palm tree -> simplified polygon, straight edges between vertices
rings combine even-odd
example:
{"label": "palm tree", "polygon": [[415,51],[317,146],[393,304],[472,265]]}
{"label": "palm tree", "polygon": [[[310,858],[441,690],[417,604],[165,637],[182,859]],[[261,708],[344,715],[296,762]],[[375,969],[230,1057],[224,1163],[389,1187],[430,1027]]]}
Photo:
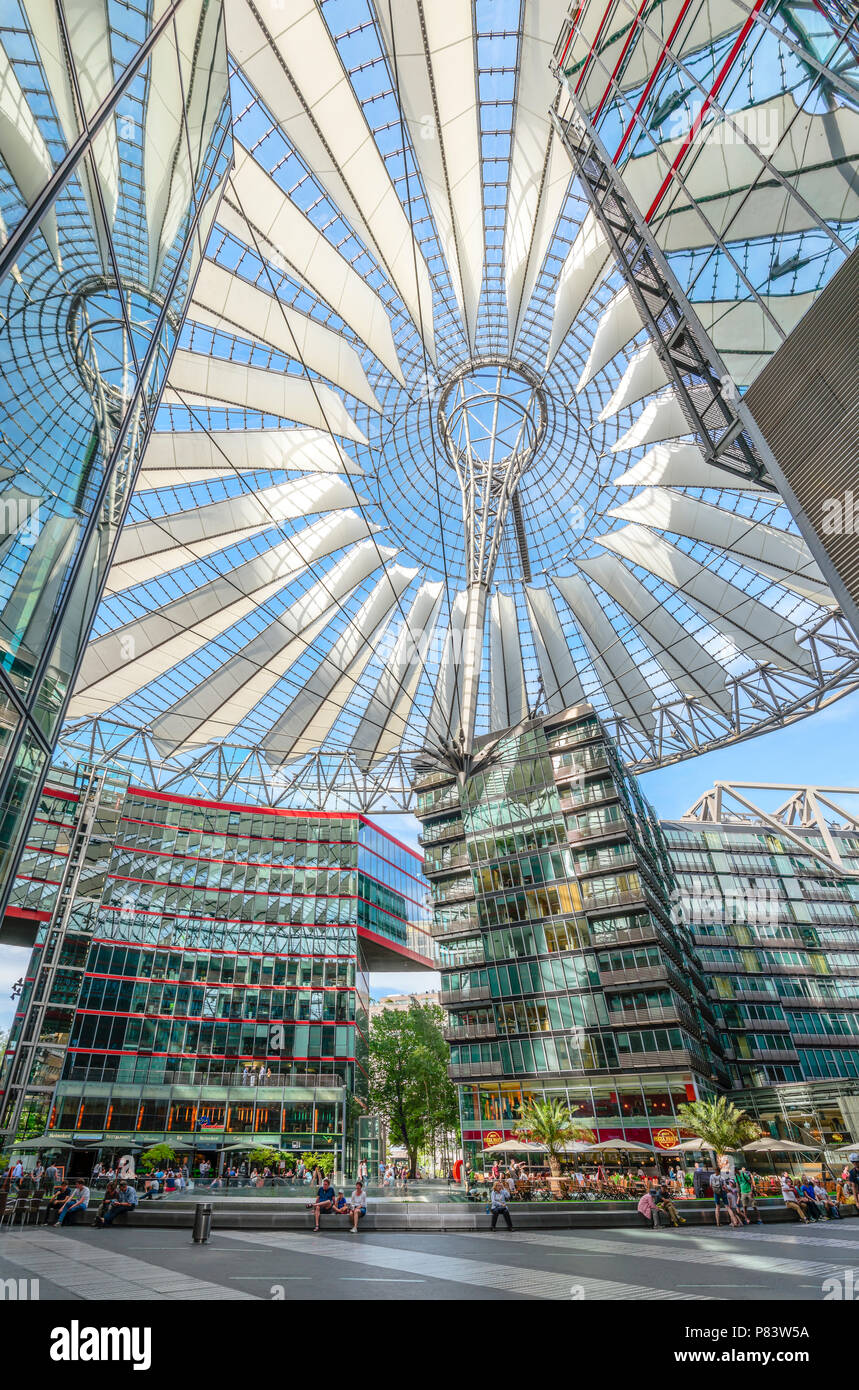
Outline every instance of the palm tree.
{"label": "palm tree", "polygon": [[547,1147],[552,1186],[557,1187],[561,1172],[560,1156],[566,1144],[575,1141],[593,1142],[595,1137],[592,1131],[574,1120],[566,1104],[558,1098],[540,1100],[532,1098],[523,1105],[518,1127],[514,1132],[519,1140],[537,1142]]}
{"label": "palm tree", "polygon": [[677,1119],[682,1126],[691,1130],[715,1150],[718,1162],[730,1149],[736,1149],[760,1136],[760,1126],[745,1112],[723,1096],[714,1100],[702,1099],[680,1105],[677,1111]]}

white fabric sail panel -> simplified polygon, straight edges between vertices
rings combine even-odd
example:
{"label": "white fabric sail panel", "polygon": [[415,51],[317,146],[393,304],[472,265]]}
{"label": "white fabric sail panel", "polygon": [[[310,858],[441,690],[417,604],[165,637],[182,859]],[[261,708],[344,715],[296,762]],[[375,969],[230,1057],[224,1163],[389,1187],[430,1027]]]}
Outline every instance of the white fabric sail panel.
{"label": "white fabric sail panel", "polygon": [[[0,44],[0,145],[3,161],[24,202],[30,207],[54,171],[53,161],[5,49]],[[40,223],[40,228],[58,268],[61,264],[55,211],[50,209]]]}
{"label": "white fabric sail panel", "polygon": [[193,177],[197,177],[205,162],[213,125],[229,95],[229,79],[225,37],[225,21],[223,11],[208,0],[197,0],[197,25],[177,26],[176,33],[183,73],[185,98],[185,120]]}
{"label": "white fabric sail panel", "polygon": [[630,358],[622,378],[608,403],[599,414],[598,419],[603,422],[618,414],[620,410],[664,388],[670,380],[669,374],[663,365],[653,343],[649,341]]}
{"label": "white fabric sail panel", "polygon": [[710,625],[730,638],[744,656],[786,669],[796,668],[809,672],[813,671],[812,658],[797,643],[794,636],[794,624],[697,562],[662,537],[642,526],[629,524],[618,530],[600,536],[600,545],[655,575],[678,590],[686,602],[703,616]]}
{"label": "white fabric sail panel", "polygon": [[589,209],[559,273],[550,341],[547,357],[547,368],[551,364],[558,350],[597,282],[611,265],[610,248],[592,213]]}
{"label": "white fabric sail panel", "polygon": [[724,487],[746,491],[763,491],[760,485],[742,477],[729,480],[724,471],[708,463],[699,447],[690,443],[677,442],[652,447],[639,462],[611,481],[611,487],[664,486],[701,488]]}
{"label": "white fabric sail panel", "polygon": [[[828,222],[851,222],[859,218],[859,181],[844,176],[844,154],[859,149],[859,113],[844,105],[822,114],[798,110],[792,94],[785,93],[747,109],[730,113],[731,121],[748,139],[717,122],[713,136],[696,140],[678,167],[687,188],[673,195],[672,211],[661,210],[653,224],[660,246],[666,251],[710,245],[719,237],[732,241],[769,236],[786,236],[817,227],[815,216]],[[622,167],[624,182],[639,208],[647,209],[683,145],[685,134],[662,142],[655,152],[628,160]],[[770,164],[786,177],[789,186],[776,185],[756,149],[763,139]],[[702,204],[712,232],[689,201]],[[794,189],[801,195],[811,212],[790,191]]]}
{"label": "white fabric sail panel", "polygon": [[512,596],[496,591],[491,600],[489,616],[490,660],[490,725],[492,730],[506,729],[518,724],[528,716],[528,702],[515,601]]}
{"label": "white fabric sail panel", "polygon": [[[169,515],[156,522],[146,522],[124,528],[120,540],[120,550],[108,575],[107,592],[114,593],[157,577],[225,549],[240,537],[249,538],[290,517],[310,515],[312,511],[330,511],[356,501],[355,493],[338,479],[323,477],[312,479],[318,488],[312,488],[310,479],[292,480],[300,486],[290,493],[291,484]],[[323,483],[340,485],[323,492],[317,486]],[[175,532],[183,535],[182,543],[177,543]]]}
{"label": "white fabric sail panel", "polygon": [[175,353],[169,376],[169,384],[163,393],[163,403],[191,406],[204,406],[212,409],[236,407],[272,415],[333,433],[363,444],[369,442],[349,414],[339,395],[324,383],[293,374],[276,372],[182,349]]}
{"label": "white fabric sail panel", "polygon": [[[93,4],[91,0],[68,0],[63,9],[82,100],[87,116],[91,116],[110,92],[115,83],[106,4]],[[22,0],[66,143],[70,148],[80,135],[80,125],[59,23],[57,7],[42,0]],[[110,228],[114,223],[119,196],[119,161],[114,120],[110,118],[94,138],[92,147],[106,219]],[[107,237],[100,210],[97,190],[93,187],[89,162],[83,159],[77,169],[82,190],[89,206],[92,226],[101,250],[103,263],[107,264]]]}
{"label": "white fabric sail panel", "polygon": [[362,770],[368,770],[401,745],[410,719],[417,690],[425,670],[425,663],[438,617],[444,586],[439,582],[425,582],[419,588],[396,637],[386,669],[378,681],[350,745]]}
{"label": "white fabric sail panel", "polygon": [[663,529],[718,547],[743,559],[762,564],[765,572],[773,575],[791,588],[800,583],[800,592],[819,595],[818,602],[828,595],[828,602],[834,605],[835,600],[828,592],[825,581],[805,541],[799,536],[765,523],[759,522],[669,489],[647,489],[630,500],[608,512],[610,517]]}
{"label": "white fabric sail panel", "polygon": [[613,452],[624,451],[689,435],[692,431],[676,392],[672,389],[663,393],[646,405],[627,431],[611,447]]}
{"label": "white fabric sail panel", "polygon": [[70,714],[103,712],[177,665],[261,605],[314,564],[347,545],[367,537],[368,528],[362,517],[356,512],[340,512],[319,519],[282,543],[151,613],[129,622],[87,645],[70,708]]}
{"label": "white fabric sail panel", "polygon": [[548,590],[529,586],[525,591],[532,635],[542,680],[543,692],[550,714],[584,702],[585,695],[554,604]]}
{"label": "white fabric sail panel", "polygon": [[427,741],[429,747],[434,741],[448,743],[459,734],[462,715],[462,657],[468,601],[468,590],[460,590],[450,600],[450,613],[443,612],[439,630],[446,629],[434,695],[427,721]]}
{"label": "white fabric sail panel", "polygon": [[423,338],[429,356],[435,360],[431,285],[425,261],[413,238],[409,220],[378,149],[316,0],[292,0],[286,7],[281,0],[255,0],[252,10],[246,0],[226,0],[228,46],[285,134],[388,275]]}
{"label": "white fabric sail panel", "polygon": [[386,567],[384,573],[357,612],[291,700],[287,709],[262,742],[265,756],[272,766],[298,758],[320,746],[342,713],[375,651],[375,640],[401,597],[419,573],[417,569],[394,564]]}
{"label": "white fabric sail panel", "polygon": [[508,321],[508,344],[511,350],[553,235],[571,177],[571,163],[547,116],[559,88],[549,65],[566,10],[568,0],[525,0],[520,41],[516,100],[510,158],[504,257]]}
{"label": "white fabric sail panel", "polygon": [[229,270],[206,258],[200,269],[189,314],[192,320],[230,335],[237,333],[264,343],[300,362],[377,411],[380,407],[355,350],[340,333],[283,303],[273,295],[238,277]]}
{"label": "white fabric sail panel", "polygon": [[204,0],[186,0],[174,17],[171,41],[156,44],[151,54],[144,128],[144,184],[149,254],[149,278],[155,289],[166,261],[193,209],[196,179],[206,157],[206,139],[228,93],[222,10]]}
{"label": "white fabric sail panel", "polygon": [[[148,282],[151,288],[155,286],[166,249],[172,243],[182,219],[191,204],[191,174],[186,150],[182,148],[183,130],[183,90],[189,71],[182,72],[181,53],[187,45],[180,43],[178,54],[171,33],[168,40],[155,45],[150,56],[143,138],[143,165],[144,201],[148,239]],[[173,21],[188,39],[197,29],[200,14],[198,0],[192,0],[191,4],[180,6]]]}
{"label": "white fabric sail panel", "polygon": [[776,351],[817,297],[815,293],[795,294],[761,295],[762,303],[755,299],[695,303],[694,308],[705,330],[727,366],[730,358],[730,373],[739,387],[750,385],[771,354]]}
{"label": "white fabric sail panel", "polygon": [[554,576],[552,581],[572,611],[600,684],[613,711],[646,736],[651,736],[655,727],[654,692],[640,671],[637,659],[627,648],[600,606],[594,593],[580,576]]}
{"label": "white fabric sail panel", "polygon": [[576,387],[577,392],[581,391],[595,375],[605,367],[623,347],[627,345],[644,327],[637,307],[628,287],[624,286],[607,304],[600,318],[593,340],[589,356]]}
{"label": "white fabric sail panel", "polygon": [[225,538],[261,526],[275,525],[280,521],[344,507],[355,501],[355,494],[351,485],[338,477],[309,475],[263,489],[165,515],[125,526],[120,534],[115,553],[115,563],[121,565],[149,558],[176,547],[189,547],[213,537]]}
{"label": "white fabric sail panel", "polygon": [[[218,213],[219,224],[270,261],[275,254],[286,269],[333,309],[399,382],[404,383],[388,314],[378,295],[251,155],[235,138],[234,165],[230,177],[230,185]],[[261,245],[251,229],[251,225],[266,239]]]}
{"label": "white fabric sail panel", "polygon": [[[746,0],[714,0],[689,8],[686,0],[661,0],[657,10],[649,10],[642,17],[647,27],[631,44],[615,79],[620,92],[633,92],[644,86],[653,73],[660,58],[663,47],[679,18],[683,22],[672,45],[675,51],[681,51],[687,59],[725,35],[739,30],[748,18],[749,6]],[[619,56],[633,13],[624,5],[618,5],[610,16],[600,36],[600,48],[611,72],[615,64],[614,54]],[[595,77],[590,106],[597,105],[605,84]],[[593,8],[597,21],[605,12]],[[604,68],[600,65],[598,72],[603,76]],[[636,0],[635,9],[639,6],[640,0]]]}
{"label": "white fabric sail panel", "polygon": [[633,623],[645,633],[648,647],[659,664],[682,693],[727,716],[731,714],[732,700],[726,688],[727,672],[661,603],[615,554],[603,553],[589,559],[579,559],[578,566],[592,579],[623,609]]}
{"label": "white fabric sail panel", "polygon": [[194,483],[217,477],[232,477],[238,472],[296,470],[307,473],[341,473],[362,476],[365,471],[345,451],[333,437],[325,432],[311,429],[283,429],[279,430],[190,431],[156,432],[150,436],[136,485],[136,491]]}
{"label": "white fabric sail panel", "polygon": [[228,735],[272,689],[290,667],[334,619],[353,591],[379,567],[395,557],[397,551],[380,547],[372,540],[354,546],[290,606],[287,610],[154,721],[151,729],[157,747],[164,755],[185,746],[199,746]]}
{"label": "white fabric sail panel", "polygon": [[388,0],[376,0],[375,9],[389,58],[394,83],[408,127],[465,326],[469,346],[474,351],[478,306],[483,275],[484,231],[478,103],[472,0],[445,0],[445,5],[427,4],[422,0],[401,0],[389,7]]}

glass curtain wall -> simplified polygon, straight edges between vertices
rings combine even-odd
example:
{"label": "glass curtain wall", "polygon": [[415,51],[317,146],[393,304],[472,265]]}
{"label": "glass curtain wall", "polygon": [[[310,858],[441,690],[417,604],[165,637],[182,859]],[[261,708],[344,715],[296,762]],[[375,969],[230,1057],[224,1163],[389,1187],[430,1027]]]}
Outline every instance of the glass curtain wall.
{"label": "glass curtain wall", "polygon": [[107,574],[230,159],[231,135],[222,0],[145,0],[140,6],[113,0],[7,0],[0,23],[0,419],[0,910],[9,888]]}

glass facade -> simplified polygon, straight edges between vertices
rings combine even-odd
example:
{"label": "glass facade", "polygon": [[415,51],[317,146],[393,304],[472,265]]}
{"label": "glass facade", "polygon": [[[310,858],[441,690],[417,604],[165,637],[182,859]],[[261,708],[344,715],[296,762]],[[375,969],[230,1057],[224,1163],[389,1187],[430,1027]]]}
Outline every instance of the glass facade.
{"label": "glass facade", "polygon": [[[663,831],[676,877],[680,911],[707,982],[733,1086],[750,1088],[786,1083],[843,1080],[856,1082],[852,1088],[859,1098],[859,878],[842,877],[822,864],[813,851],[829,852],[821,834],[813,828],[790,826],[789,835],[751,817],[746,824],[703,824],[690,821],[663,823]],[[859,870],[859,833],[832,829],[831,835],[846,870]]]}
{"label": "glass facade", "polygon": [[[368,972],[375,963],[398,969],[431,968],[431,939],[424,930],[420,859],[359,815],[281,811],[206,802],[133,788],[109,789],[112,824],[88,842],[86,875],[70,888],[67,921],[52,917],[54,850],[42,854],[36,841],[15,891],[22,903],[39,903],[34,951],[15,1022],[14,1040],[5,1080],[4,1129],[32,1130],[50,1102],[50,1127],[60,1135],[135,1136],[144,1142],[171,1135],[203,1142],[248,1134],[264,1136],[278,1147],[339,1147],[353,1098],[366,1109]],[[40,1065],[34,1032],[44,1008],[33,1010],[35,1000],[46,1002],[49,1019],[63,1006],[48,1070]],[[68,841],[66,801],[50,820],[57,792],[43,795],[44,829]],[[58,939],[60,971],[52,961]]]}
{"label": "glass facade", "polygon": [[98,5],[9,0],[0,18],[0,56],[3,120],[0,153],[0,369],[4,386],[0,420],[0,906],[11,882],[115,548],[233,149],[221,0],[134,6],[114,0]]}
{"label": "glass facade", "polygon": [[812,5],[796,0],[775,4],[754,0],[662,0],[644,5],[635,0],[573,6],[556,48],[559,76],[601,143],[739,389],[749,385],[859,240],[859,192],[849,170],[859,154],[856,102],[859,62],[854,5],[837,1]]}
{"label": "glass facade", "polygon": [[[524,1093],[570,1091],[581,1113],[606,1122],[605,1137],[615,1137],[625,1116],[635,1130],[652,1131],[648,1115],[672,1117],[678,1095],[683,1100],[720,1080],[723,1072],[713,1055],[712,1007],[703,999],[703,981],[670,914],[671,872],[657,822],[591,707],[585,705],[548,719],[531,721],[478,746],[477,770],[459,786],[451,776],[432,775],[417,782],[418,814],[423,823],[424,870],[430,880],[443,977],[441,1001],[448,1009],[452,1076],[460,1085],[464,1141],[478,1149],[480,1120],[510,1132]],[[598,1078],[599,1109],[589,1086],[577,1083]]]}

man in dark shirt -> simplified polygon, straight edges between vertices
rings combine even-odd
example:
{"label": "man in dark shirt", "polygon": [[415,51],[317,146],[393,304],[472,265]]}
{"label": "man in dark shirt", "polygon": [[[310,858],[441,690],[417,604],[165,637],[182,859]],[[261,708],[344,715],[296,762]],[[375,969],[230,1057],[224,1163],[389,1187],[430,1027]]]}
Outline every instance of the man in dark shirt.
{"label": "man in dark shirt", "polygon": [[331,1186],[329,1180],[326,1176],[318,1189],[316,1202],[307,1204],[313,1208],[315,1223],[314,1229],[317,1233],[320,1228],[320,1216],[323,1211],[331,1211],[334,1207],[336,1195],[334,1190]]}

